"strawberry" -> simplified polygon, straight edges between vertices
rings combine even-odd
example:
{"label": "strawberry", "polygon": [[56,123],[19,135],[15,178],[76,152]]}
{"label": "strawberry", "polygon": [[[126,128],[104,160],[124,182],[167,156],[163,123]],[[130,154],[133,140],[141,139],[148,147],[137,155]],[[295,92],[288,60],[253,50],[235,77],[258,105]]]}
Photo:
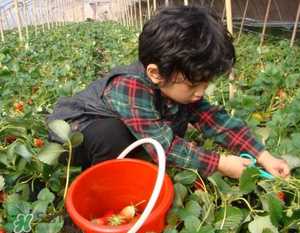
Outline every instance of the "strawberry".
{"label": "strawberry", "polygon": [[20,101],[14,104],[15,110],[17,112],[23,112],[24,108],[24,102],[22,101]]}
{"label": "strawberry", "polygon": [[0,233],[6,233],[4,229],[2,228],[0,228]]}
{"label": "strawberry", "polygon": [[16,136],[12,135],[9,135],[5,137],[4,140],[5,144],[7,144],[7,145],[12,143],[17,139]]}
{"label": "strawberry", "polygon": [[194,183],[194,187],[196,190],[200,190],[199,189],[203,191],[204,190],[204,186],[203,182],[199,179],[197,179]]}
{"label": "strawberry", "polygon": [[33,101],[30,97],[27,102],[30,106],[31,105],[33,104]]}
{"label": "strawberry", "polygon": [[[4,202],[6,198],[6,194],[2,191],[0,191],[0,203],[3,203]],[[0,232],[1,233],[1,230]]]}
{"label": "strawberry", "polygon": [[38,138],[34,138],[34,146],[38,148],[40,148],[44,146],[44,141],[42,139]]}
{"label": "strawberry", "polygon": [[284,202],[285,202],[285,197],[286,199],[285,193],[282,191],[278,191],[280,192],[276,192],[278,193],[276,194],[278,198],[279,199]]}
{"label": "strawberry", "polygon": [[131,205],[127,206],[120,211],[119,214],[125,218],[123,219],[129,220],[133,219],[135,217],[136,213],[136,209],[135,205]]}

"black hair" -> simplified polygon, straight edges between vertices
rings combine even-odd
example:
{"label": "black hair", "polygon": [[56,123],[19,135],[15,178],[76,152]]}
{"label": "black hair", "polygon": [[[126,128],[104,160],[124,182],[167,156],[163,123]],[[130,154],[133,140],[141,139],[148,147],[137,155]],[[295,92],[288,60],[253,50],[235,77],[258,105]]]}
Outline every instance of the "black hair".
{"label": "black hair", "polygon": [[226,72],[230,71],[235,62],[235,50],[232,41],[232,37],[223,25],[221,21],[214,11],[208,8],[193,6],[168,7],[163,9],[153,17],[144,25],[143,30],[139,37],[139,59],[146,69],[148,64],[157,64],[159,71],[166,81],[170,81],[172,72],[182,72],[185,78],[192,83],[204,81],[209,81],[215,77]]}

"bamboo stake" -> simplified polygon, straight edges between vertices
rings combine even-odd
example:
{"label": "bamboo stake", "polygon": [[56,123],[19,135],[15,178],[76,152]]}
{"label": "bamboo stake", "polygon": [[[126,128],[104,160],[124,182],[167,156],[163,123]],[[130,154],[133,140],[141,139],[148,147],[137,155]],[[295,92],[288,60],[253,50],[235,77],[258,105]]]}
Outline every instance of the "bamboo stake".
{"label": "bamboo stake", "polygon": [[124,7],[122,7],[124,14],[125,22],[125,26],[129,26],[129,25],[128,21],[129,23],[128,18],[126,4],[125,0],[122,0],[122,6]]}
{"label": "bamboo stake", "polygon": [[21,23],[19,11],[18,4],[18,0],[14,0],[14,4],[16,16],[18,30],[19,36],[20,41],[23,41],[22,29],[21,28]]}
{"label": "bamboo stake", "polygon": [[45,30],[45,20],[46,22],[45,17],[45,8],[46,10],[45,6],[40,5],[43,4],[41,2],[41,0],[39,4],[40,6],[41,17],[42,23],[42,30],[44,34]]}
{"label": "bamboo stake", "polygon": [[210,8],[212,8],[214,4],[214,0],[212,0],[210,4]]}
{"label": "bamboo stake", "polygon": [[[233,35],[233,30],[232,17],[232,13],[231,0],[226,0],[225,4],[226,6],[226,14],[227,28],[229,32]],[[229,83],[229,99],[232,99],[234,97],[236,90],[235,84]],[[230,73],[229,78],[230,81],[234,81],[235,79],[234,72],[233,69]]]}
{"label": "bamboo stake", "polygon": [[137,18],[138,20],[137,15],[137,9],[135,0],[134,1],[134,19],[135,25],[134,23],[136,30],[138,27],[138,21]]}
{"label": "bamboo stake", "polygon": [[300,2],[299,0],[298,8],[297,12],[294,26],[291,40],[290,45],[290,47],[294,47],[293,46],[295,39],[297,30],[297,26],[299,21],[300,11]]}
{"label": "bamboo stake", "polygon": [[81,10],[82,14],[82,21],[85,21],[85,8],[84,1],[82,0]]}
{"label": "bamboo stake", "polygon": [[37,24],[38,20],[36,6],[36,0],[32,0],[32,6],[34,18],[34,24],[35,32],[35,36],[37,36],[38,31]]}
{"label": "bamboo stake", "polygon": [[131,22],[130,23],[133,28],[134,26],[134,22],[133,11],[132,6],[130,3],[129,6],[130,20]]}
{"label": "bamboo stake", "polygon": [[0,25],[1,39],[2,42],[5,42],[4,33],[3,18],[2,9],[0,9]]}
{"label": "bamboo stake", "polygon": [[271,6],[271,4],[272,0],[269,0],[268,3],[266,12],[264,20],[263,28],[261,38],[259,47],[261,48],[263,44],[265,34],[267,21],[268,21],[269,14]]}
{"label": "bamboo stake", "polygon": [[153,8],[154,14],[156,12],[157,8],[157,0],[153,0]]}
{"label": "bamboo stake", "polygon": [[143,26],[143,20],[142,11],[141,0],[139,0],[139,11],[140,25],[140,29],[142,32]]}
{"label": "bamboo stake", "polygon": [[129,17],[127,5],[127,0],[123,0],[123,8],[125,11],[126,25],[128,28],[130,26],[130,22]]}
{"label": "bamboo stake", "polygon": [[246,16],[247,11],[249,2],[249,0],[247,0],[245,6],[243,13],[242,21],[240,27],[238,36],[237,40],[237,44],[239,42],[241,35],[241,34],[243,30],[244,23]]}
{"label": "bamboo stake", "polygon": [[151,17],[150,8],[150,0],[147,0],[147,13],[148,19],[149,21]]}
{"label": "bamboo stake", "polygon": [[25,2],[26,1],[22,0],[22,8],[23,18],[23,22],[25,26],[26,38],[28,42],[29,39],[29,35],[28,24],[28,20],[26,16],[26,7]]}
{"label": "bamboo stake", "polygon": [[61,4],[62,14],[62,25],[65,25],[66,24],[66,20],[65,7],[65,1],[63,0],[61,0]]}
{"label": "bamboo stake", "polygon": [[49,16],[49,0],[46,0],[46,17],[47,27],[49,31],[50,29],[51,25],[50,27]]}

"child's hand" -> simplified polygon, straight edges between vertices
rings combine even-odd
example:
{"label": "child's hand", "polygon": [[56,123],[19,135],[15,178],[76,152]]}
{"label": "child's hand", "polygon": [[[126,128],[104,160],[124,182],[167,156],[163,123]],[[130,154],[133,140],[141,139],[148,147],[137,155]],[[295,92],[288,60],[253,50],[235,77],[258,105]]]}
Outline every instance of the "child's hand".
{"label": "child's hand", "polygon": [[232,155],[228,156],[221,156],[219,161],[218,170],[221,173],[226,176],[233,178],[239,178],[246,167],[251,164],[251,161],[248,159],[239,157],[237,156]]}
{"label": "child's hand", "polygon": [[281,159],[278,159],[274,157],[267,151],[264,151],[257,156],[257,161],[264,169],[272,174],[272,175],[277,176],[284,178],[288,177],[290,174],[290,169],[286,161]]}

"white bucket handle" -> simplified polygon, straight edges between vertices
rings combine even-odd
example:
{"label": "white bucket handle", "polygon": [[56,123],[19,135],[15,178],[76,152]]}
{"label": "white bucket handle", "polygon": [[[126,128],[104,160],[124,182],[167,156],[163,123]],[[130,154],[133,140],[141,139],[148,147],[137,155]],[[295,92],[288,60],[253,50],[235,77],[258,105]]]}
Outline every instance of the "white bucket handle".
{"label": "white bucket handle", "polygon": [[128,155],[128,153],[138,146],[142,145],[140,144],[150,143],[154,146],[157,152],[158,158],[158,162],[159,168],[157,177],[153,192],[150,198],[148,203],[145,208],[143,212],[138,220],[128,232],[129,233],[136,233],[141,227],[147,219],[149,216],[159,196],[163,183],[165,174],[166,162],[166,158],[164,150],[160,143],[158,141],[151,138],[146,138],[138,140],[127,147],[117,158],[118,159],[122,159]]}

